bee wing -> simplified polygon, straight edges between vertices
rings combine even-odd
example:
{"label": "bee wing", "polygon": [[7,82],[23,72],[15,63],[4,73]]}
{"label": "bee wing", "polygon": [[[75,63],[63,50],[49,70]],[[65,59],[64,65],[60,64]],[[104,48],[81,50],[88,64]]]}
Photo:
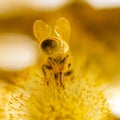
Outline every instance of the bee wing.
{"label": "bee wing", "polygon": [[56,24],[54,28],[54,31],[58,37],[60,37],[64,40],[68,42],[69,42],[69,38],[71,33],[71,29],[70,24],[68,20],[65,18],[63,17],[58,19]]}
{"label": "bee wing", "polygon": [[33,31],[36,38],[39,42],[43,39],[51,35],[51,32],[52,30],[50,26],[41,20],[36,20],[33,26]]}

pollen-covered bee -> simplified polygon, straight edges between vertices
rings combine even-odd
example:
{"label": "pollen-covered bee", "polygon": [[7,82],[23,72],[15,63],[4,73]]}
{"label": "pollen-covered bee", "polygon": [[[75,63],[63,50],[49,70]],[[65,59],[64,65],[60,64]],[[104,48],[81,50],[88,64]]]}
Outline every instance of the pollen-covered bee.
{"label": "pollen-covered bee", "polygon": [[58,19],[56,24],[55,25],[53,32],[52,34],[52,30],[50,26],[41,20],[36,20],[33,27],[34,34],[36,38],[39,43],[40,50],[47,56],[47,63],[42,65],[42,70],[46,78],[48,70],[52,70],[57,85],[58,85],[64,88],[64,84],[63,79],[64,81],[64,75],[70,73],[69,69],[71,65],[71,57],[69,49],[69,39],[71,32],[71,28],[69,23],[68,20],[62,17]]}

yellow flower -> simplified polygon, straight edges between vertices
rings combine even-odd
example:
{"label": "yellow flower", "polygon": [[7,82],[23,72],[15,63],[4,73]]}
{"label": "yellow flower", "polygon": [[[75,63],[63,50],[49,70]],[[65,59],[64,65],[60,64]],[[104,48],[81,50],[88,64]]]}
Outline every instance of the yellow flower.
{"label": "yellow flower", "polygon": [[13,85],[10,87],[8,92],[6,96],[4,112],[5,112],[5,120],[14,120],[18,119],[23,120],[106,120],[110,120],[110,113],[109,106],[107,103],[106,99],[101,91],[98,90],[95,86],[93,82],[88,79],[80,78],[74,78],[71,80],[67,80],[66,78],[65,85],[65,89],[60,88],[56,86],[53,78],[52,77],[49,85],[45,85],[45,80],[39,68],[40,67],[32,67],[22,72],[17,76],[13,76],[12,80],[21,81],[19,84]]}

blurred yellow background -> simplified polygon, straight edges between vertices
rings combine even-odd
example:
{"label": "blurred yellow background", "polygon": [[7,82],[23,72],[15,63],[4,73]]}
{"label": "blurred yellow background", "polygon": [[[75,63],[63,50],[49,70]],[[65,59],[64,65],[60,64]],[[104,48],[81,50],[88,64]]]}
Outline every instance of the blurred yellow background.
{"label": "blurred yellow background", "polygon": [[38,46],[33,33],[33,24],[35,20],[40,19],[51,25],[53,27],[57,19],[61,17],[66,17],[69,21],[71,25],[72,31],[70,45],[71,51],[74,58],[74,63],[73,63],[75,71],[78,71],[78,74],[88,72],[88,76],[89,74],[93,74],[95,80],[98,85],[105,89],[106,96],[108,96],[108,101],[110,102],[111,106],[112,113],[118,118],[120,118],[120,94],[119,96],[120,90],[120,30],[120,3],[117,3],[117,0],[112,2],[112,0],[107,2],[107,1],[96,0],[96,2],[92,0],[50,0],[23,0],[19,1],[15,0],[3,0],[5,1],[0,0],[0,79],[7,78],[6,76],[11,72],[20,70],[32,65],[36,64],[38,60],[40,60],[42,56],[40,54],[38,50]]}

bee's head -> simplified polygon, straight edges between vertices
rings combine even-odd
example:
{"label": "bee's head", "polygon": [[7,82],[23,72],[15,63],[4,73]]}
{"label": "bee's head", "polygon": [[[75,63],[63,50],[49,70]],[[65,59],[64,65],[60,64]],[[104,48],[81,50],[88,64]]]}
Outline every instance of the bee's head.
{"label": "bee's head", "polygon": [[57,49],[58,45],[56,40],[50,38],[43,40],[41,43],[41,47],[42,51],[48,55],[50,55],[54,53]]}

